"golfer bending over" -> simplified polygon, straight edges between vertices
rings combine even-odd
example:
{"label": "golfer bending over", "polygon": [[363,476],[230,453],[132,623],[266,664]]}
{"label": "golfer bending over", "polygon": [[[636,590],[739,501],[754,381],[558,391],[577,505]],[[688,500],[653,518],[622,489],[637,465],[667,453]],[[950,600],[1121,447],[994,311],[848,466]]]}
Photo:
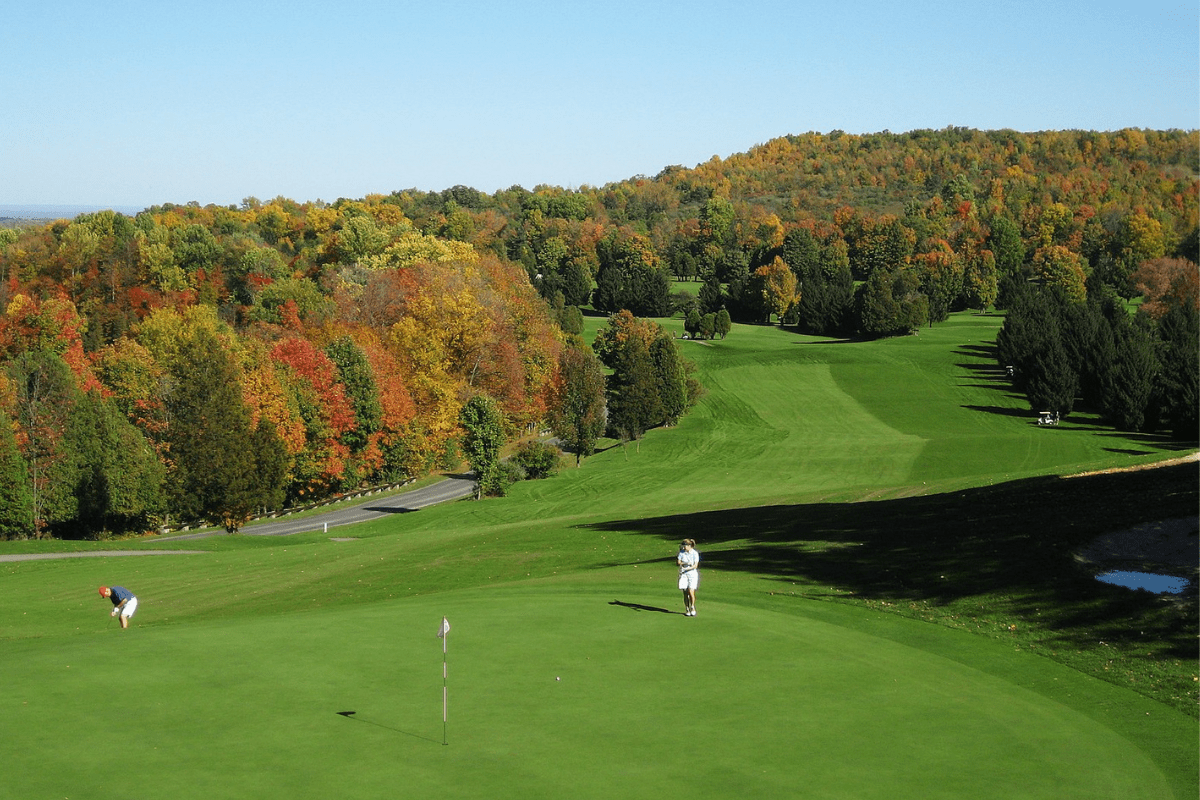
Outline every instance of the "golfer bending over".
{"label": "golfer bending over", "polygon": [[696,616],[695,601],[695,592],[698,586],[699,579],[698,566],[700,559],[700,554],[694,549],[695,545],[694,539],[684,539],[681,544],[677,559],[680,572],[678,585],[683,594],[685,605],[685,616]]}
{"label": "golfer bending over", "polygon": [[120,624],[123,629],[128,627],[129,620],[136,611],[138,601],[135,595],[126,588],[119,586],[108,587],[102,586],[98,588],[100,596],[111,600],[114,606],[110,616],[116,616],[120,613]]}

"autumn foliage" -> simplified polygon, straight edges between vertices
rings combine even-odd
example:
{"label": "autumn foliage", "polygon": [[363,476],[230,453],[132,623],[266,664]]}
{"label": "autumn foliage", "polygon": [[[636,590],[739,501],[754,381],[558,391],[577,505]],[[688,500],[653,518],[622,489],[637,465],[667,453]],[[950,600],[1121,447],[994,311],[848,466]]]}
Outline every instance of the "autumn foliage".
{"label": "autumn foliage", "polygon": [[[180,400],[180,346],[200,335],[227,359],[264,464],[283,453],[283,495],[292,503],[423,472],[455,457],[463,404],[476,395],[494,399],[510,436],[549,418],[566,326],[582,305],[648,317],[672,313],[669,277],[703,281],[696,317],[711,337],[719,320],[761,321],[771,315],[803,332],[842,336],[898,335],[943,319],[950,310],[1011,306],[1028,285],[1078,304],[1142,296],[1147,317],[1185,342],[1190,318],[1176,319],[1196,291],[1199,137],[1196,131],[1021,132],[948,128],[895,134],[808,133],[777,138],[738,154],[590,188],[515,187],[489,194],[462,185],[435,192],[407,190],[332,203],[250,198],[235,206],[163,204],[130,217],[109,211],[0,231],[0,353],[5,369],[0,402],[27,468],[36,454],[39,477],[103,472],[95,462],[108,457],[69,434],[86,413],[110,426],[112,443],[154,455],[170,473],[180,456],[171,404]],[[632,321],[619,316],[608,330],[615,353],[632,337],[642,340],[628,366],[636,373],[646,358],[663,369],[665,346]],[[162,521],[162,507],[129,493],[110,499],[128,526],[150,527]],[[48,413],[54,404],[18,406],[43,377],[64,397],[62,419]],[[640,377],[609,398],[623,402],[641,392]],[[113,486],[124,462],[108,459]],[[69,519],[70,503],[64,499],[58,519]],[[242,500],[274,503],[269,494]]]}

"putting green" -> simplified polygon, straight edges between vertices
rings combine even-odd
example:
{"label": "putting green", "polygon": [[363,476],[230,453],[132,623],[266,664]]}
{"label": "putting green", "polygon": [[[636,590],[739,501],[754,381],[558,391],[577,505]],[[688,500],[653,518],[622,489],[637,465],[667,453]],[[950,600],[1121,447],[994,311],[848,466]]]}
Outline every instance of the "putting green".
{"label": "putting green", "polygon": [[[79,636],[7,641],[0,660],[4,681],[3,798],[113,796],[190,798],[235,797],[664,797],[685,789],[694,797],[1001,798],[1157,798],[1173,796],[1167,778],[1140,745],[1068,699],[1077,691],[1136,715],[1163,707],[1035,656],[1015,656],[1001,643],[938,627],[798,598],[772,598],[771,609],[719,600],[720,591],[702,592],[699,618],[674,613],[679,602],[667,583],[609,581],[603,571],[580,580],[553,579],[490,590],[474,589],[368,605],[211,623],[153,625]],[[435,636],[442,614],[449,616],[449,722],[443,747],[441,642]]]}

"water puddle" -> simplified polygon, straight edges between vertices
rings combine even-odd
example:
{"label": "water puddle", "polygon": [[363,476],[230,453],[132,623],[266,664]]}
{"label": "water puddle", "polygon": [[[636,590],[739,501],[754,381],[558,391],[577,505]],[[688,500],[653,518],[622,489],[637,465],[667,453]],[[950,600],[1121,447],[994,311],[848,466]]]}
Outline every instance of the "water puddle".
{"label": "water puddle", "polygon": [[1133,589],[1143,590],[1159,594],[1167,593],[1172,594],[1179,594],[1185,591],[1189,583],[1188,579],[1170,575],[1137,571],[1119,570],[1113,570],[1095,576],[1100,581]]}

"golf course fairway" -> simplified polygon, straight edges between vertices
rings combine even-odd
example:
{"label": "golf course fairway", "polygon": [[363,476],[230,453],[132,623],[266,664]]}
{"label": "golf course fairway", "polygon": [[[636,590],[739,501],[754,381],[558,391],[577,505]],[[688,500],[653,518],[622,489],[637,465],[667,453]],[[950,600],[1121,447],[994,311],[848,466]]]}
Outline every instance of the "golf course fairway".
{"label": "golf course fairway", "polygon": [[[707,393],[679,425],[625,445],[604,439],[599,453],[549,479],[515,484],[506,498],[456,502],[331,530],[282,537],[243,535],[170,542],[151,537],[117,542],[0,542],[0,554],[193,549],[192,555],[109,556],[0,563],[1,798],[658,798],[682,794],[696,798],[1196,798],[1197,792],[1195,588],[1177,602],[1097,582],[1075,555],[1096,536],[1149,522],[1196,515],[1197,464],[1118,472],[1190,455],[1195,445],[1114,431],[1082,411],[1053,429],[1038,429],[1023,398],[1013,395],[991,352],[999,317],[963,313],[916,336],[878,342],[832,342],[760,326],[736,326],[727,341],[681,343]],[[683,536],[695,538],[702,558],[697,618],[683,617],[673,554]],[[129,630],[118,630],[96,586],[128,586],[141,600]],[[445,656],[448,718],[443,726],[443,615],[451,624]]]}

